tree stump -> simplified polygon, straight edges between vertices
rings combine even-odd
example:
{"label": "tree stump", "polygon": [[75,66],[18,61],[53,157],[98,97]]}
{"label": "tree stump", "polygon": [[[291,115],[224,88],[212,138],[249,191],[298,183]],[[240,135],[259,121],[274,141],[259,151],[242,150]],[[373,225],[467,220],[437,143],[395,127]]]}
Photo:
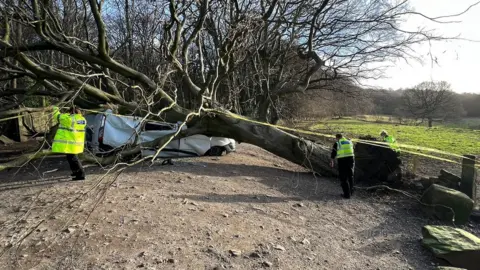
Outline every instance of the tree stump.
{"label": "tree stump", "polygon": [[362,182],[371,184],[375,184],[381,182],[386,182],[391,184],[401,182],[401,161],[395,151],[382,145],[374,145],[360,142],[355,144],[355,180],[357,183]]}

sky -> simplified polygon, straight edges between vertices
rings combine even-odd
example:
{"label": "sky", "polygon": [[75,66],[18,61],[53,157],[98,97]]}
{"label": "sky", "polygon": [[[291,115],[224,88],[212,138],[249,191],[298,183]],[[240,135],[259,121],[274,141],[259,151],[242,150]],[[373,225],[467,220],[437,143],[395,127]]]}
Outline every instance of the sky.
{"label": "sky", "polygon": [[[461,40],[434,42],[431,47],[427,44],[418,45],[414,50],[423,58],[423,63],[413,60],[409,61],[399,60],[386,70],[385,78],[374,80],[369,80],[363,83],[370,86],[395,89],[411,87],[423,81],[435,81],[444,80],[450,83],[453,91],[461,93],[466,92],[480,94],[480,8],[480,4],[471,9],[464,15],[446,20],[462,21],[458,23],[440,24],[427,21],[417,16],[408,19],[402,26],[404,30],[413,30],[420,26],[426,26],[431,29],[435,29],[435,33],[447,36],[455,36],[460,35],[462,38],[479,41],[479,42],[459,41]],[[478,0],[409,0],[410,4],[416,11],[431,17],[456,14],[463,11]],[[430,50],[437,61],[433,65],[429,54]]]}

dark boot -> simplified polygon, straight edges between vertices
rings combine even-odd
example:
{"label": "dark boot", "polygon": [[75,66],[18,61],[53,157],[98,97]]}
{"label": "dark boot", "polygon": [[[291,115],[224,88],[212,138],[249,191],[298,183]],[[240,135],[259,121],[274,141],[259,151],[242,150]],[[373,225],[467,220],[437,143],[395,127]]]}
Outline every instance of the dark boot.
{"label": "dark boot", "polygon": [[350,188],[349,183],[345,181],[346,182],[342,182],[341,184],[343,192],[343,197],[347,199],[349,199],[351,196],[351,192]]}
{"label": "dark boot", "polygon": [[77,175],[71,179],[74,181],[76,181],[85,180],[85,176],[83,175]]}

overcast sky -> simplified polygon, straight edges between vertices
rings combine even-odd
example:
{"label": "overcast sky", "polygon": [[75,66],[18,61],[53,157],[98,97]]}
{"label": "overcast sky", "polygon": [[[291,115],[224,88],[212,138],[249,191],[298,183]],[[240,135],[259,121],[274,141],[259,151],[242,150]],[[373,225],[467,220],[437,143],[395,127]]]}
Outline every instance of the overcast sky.
{"label": "overcast sky", "polygon": [[[425,59],[423,64],[413,61],[407,63],[404,61],[398,61],[393,67],[389,68],[385,74],[388,78],[384,79],[367,81],[366,84],[379,87],[396,89],[409,87],[426,80],[444,80],[450,82],[454,91],[459,92],[467,92],[480,93],[480,43],[461,41],[456,41],[458,40],[431,44],[431,50],[429,44],[425,44],[414,49]],[[422,25],[425,25],[439,33],[450,36],[461,35],[461,37],[480,41],[480,5],[476,5],[469,12],[459,17],[449,19],[459,21],[460,19],[461,23],[447,24],[439,24],[428,22],[417,17],[409,19],[402,27],[407,30],[413,30]],[[477,0],[409,0],[410,4],[417,11],[431,17],[460,13]],[[430,50],[432,51],[432,55],[437,58],[438,64],[433,65],[428,54]]]}

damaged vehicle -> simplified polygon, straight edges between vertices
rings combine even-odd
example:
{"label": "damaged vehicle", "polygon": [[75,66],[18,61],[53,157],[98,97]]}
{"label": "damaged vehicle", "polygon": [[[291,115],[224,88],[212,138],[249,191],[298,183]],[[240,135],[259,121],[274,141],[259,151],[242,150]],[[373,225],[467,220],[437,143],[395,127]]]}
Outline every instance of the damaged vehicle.
{"label": "damaged vehicle", "polygon": [[[99,156],[105,156],[112,155],[122,150],[125,146],[152,141],[160,137],[175,133],[179,128],[181,123],[176,124],[146,120],[142,122],[142,117],[124,116],[113,114],[110,109],[102,113],[88,114],[85,117],[87,121],[86,140],[86,148],[93,154]],[[165,147],[158,155],[159,158],[168,158],[195,157],[208,155],[211,156],[220,156],[224,153],[228,154],[235,151],[236,143],[234,139],[219,137],[210,137],[198,134],[179,139],[174,139],[169,143]],[[142,148],[142,156],[154,155],[157,149],[147,148]],[[185,124],[182,129],[187,129]]]}

